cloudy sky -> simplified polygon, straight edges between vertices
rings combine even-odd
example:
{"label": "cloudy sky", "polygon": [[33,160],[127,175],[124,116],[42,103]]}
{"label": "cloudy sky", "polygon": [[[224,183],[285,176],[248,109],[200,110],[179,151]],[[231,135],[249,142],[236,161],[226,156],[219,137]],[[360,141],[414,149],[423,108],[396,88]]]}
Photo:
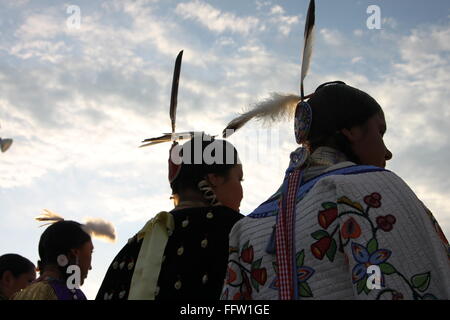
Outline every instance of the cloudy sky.
{"label": "cloudy sky", "polygon": [[[0,137],[15,139],[8,152],[0,154],[0,254],[15,252],[37,261],[37,244],[43,229],[32,219],[46,208],[81,222],[87,217],[104,218],[115,224],[119,241],[113,244],[94,240],[93,268],[83,288],[89,298],[93,299],[109,263],[125,242],[155,214],[172,208],[166,168],[169,145],[138,149],[140,141],[170,130],[168,109],[174,59],[180,50],[184,50],[179,93],[178,126],[179,130],[204,130],[211,134],[219,134],[227,122],[252,103],[274,91],[298,94],[301,50],[307,0],[220,0],[56,1],[0,0]],[[448,164],[450,160],[450,89],[450,3],[446,0],[317,0],[316,41],[311,71],[306,81],[306,91],[310,92],[322,82],[340,79],[369,93],[384,107],[388,126],[385,141],[394,155],[387,167],[402,177],[435,214],[446,234],[450,235],[450,184]],[[291,121],[267,128],[258,123],[249,125],[230,138],[240,152],[244,167],[244,198],[241,209],[246,215],[274,191],[281,182],[290,151],[296,148]],[[367,11],[370,5],[377,5],[380,11]],[[380,25],[376,26],[376,12],[380,13]]]}

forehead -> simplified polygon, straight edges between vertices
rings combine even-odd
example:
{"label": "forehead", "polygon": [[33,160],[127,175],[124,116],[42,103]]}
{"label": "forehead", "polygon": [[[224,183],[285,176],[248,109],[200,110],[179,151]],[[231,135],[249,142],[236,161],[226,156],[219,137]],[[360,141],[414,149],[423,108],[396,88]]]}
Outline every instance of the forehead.
{"label": "forehead", "polygon": [[93,250],[94,247],[92,242],[91,240],[86,242],[82,245],[81,249],[84,250],[89,251]]}
{"label": "forehead", "polygon": [[382,127],[386,127],[386,122],[385,120],[384,113],[378,113],[373,116],[372,117],[370,120],[371,121],[375,124]]}

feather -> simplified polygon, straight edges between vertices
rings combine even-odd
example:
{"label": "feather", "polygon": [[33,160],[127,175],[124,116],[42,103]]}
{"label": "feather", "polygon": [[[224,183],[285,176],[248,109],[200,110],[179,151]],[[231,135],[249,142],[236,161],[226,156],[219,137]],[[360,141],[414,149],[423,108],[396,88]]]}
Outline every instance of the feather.
{"label": "feather", "polygon": [[184,50],[180,51],[176,59],[173,77],[171,94],[170,109],[170,116],[171,120],[172,132],[173,134],[175,132],[176,116],[177,106],[177,102],[178,90],[180,74],[183,51]]}
{"label": "feather", "polygon": [[39,216],[35,217],[35,220],[41,222],[49,222],[42,225],[41,226],[41,227],[47,225],[55,223],[59,221],[63,221],[64,219],[63,217],[58,214],[47,209],[43,209],[44,213],[43,213]]}
{"label": "feather", "polygon": [[246,124],[249,121],[254,118],[261,120],[262,119],[268,121],[276,121],[284,118],[293,116],[295,112],[295,108],[301,97],[291,94],[272,93],[271,97],[254,105],[252,109],[242,114],[238,117],[232,120],[223,131],[223,137],[226,138]]}
{"label": "feather", "polygon": [[149,142],[166,142],[171,141],[172,137],[172,133],[167,133],[163,135],[158,137],[153,138],[149,138],[142,141],[142,143]]}
{"label": "feather", "polygon": [[315,21],[315,4],[314,0],[311,0],[309,6],[307,15],[305,23],[304,42],[303,54],[301,72],[301,80],[300,87],[302,101],[306,98],[304,94],[304,80],[308,72],[310,64],[312,53],[314,37]]}
{"label": "feather", "polygon": [[164,133],[164,135],[159,137],[151,138],[146,139],[142,141],[143,145],[140,146],[140,148],[166,142],[184,140],[192,138],[195,134],[202,134],[202,132],[198,132],[190,131],[191,132],[171,133]]}
{"label": "feather", "polygon": [[115,242],[116,238],[115,228],[111,223],[105,220],[97,218],[89,218],[85,220],[84,226],[84,230],[90,234],[93,237],[105,240],[109,242]]}
{"label": "feather", "polygon": [[141,148],[154,145],[166,142],[169,142],[167,141],[154,141],[156,142],[151,142],[144,144],[140,145],[139,148]]}
{"label": "feather", "polygon": [[0,138],[0,146],[1,152],[6,152],[10,147],[13,141],[12,139],[4,139]]}

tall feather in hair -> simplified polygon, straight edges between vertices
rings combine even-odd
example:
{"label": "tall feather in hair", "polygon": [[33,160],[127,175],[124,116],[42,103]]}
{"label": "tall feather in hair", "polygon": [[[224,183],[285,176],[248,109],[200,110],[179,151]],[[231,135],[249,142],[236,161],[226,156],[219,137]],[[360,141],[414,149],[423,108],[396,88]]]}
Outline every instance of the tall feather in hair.
{"label": "tall feather in hair", "polygon": [[171,94],[170,109],[170,116],[172,129],[172,133],[175,133],[176,118],[177,104],[178,91],[180,75],[182,58],[183,54],[183,50],[181,50],[178,55],[176,59],[173,77]]}
{"label": "tall feather in hair", "polygon": [[[149,138],[142,141],[143,144],[139,147],[144,147],[166,142],[173,141],[175,145],[177,141],[187,137],[185,133],[175,133],[176,127],[177,100],[180,75],[183,52],[182,49],[177,56],[174,69],[172,84],[170,105],[169,114],[171,122],[171,133],[166,133],[161,136],[153,138]],[[188,137],[191,138],[191,136]]]}
{"label": "tall feather in hair", "polygon": [[286,115],[291,116],[295,113],[295,109],[299,101],[309,98],[311,95],[304,96],[304,80],[308,72],[312,53],[314,35],[315,17],[315,4],[314,0],[311,0],[309,6],[305,25],[303,55],[301,73],[300,89],[301,96],[289,94],[272,93],[270,98],[255,104],[253,109],[242,114],[231,121],[223,131],[223,137],[226,138],[245,125],[249,121],[254,118],[269,121],[278,121],[283,119]]}
{"label": "tall feather in hair", "polygon": [[311,0],[309,6],[306,20],[305,24],[304,41],[303,53],[301,73],[300,89],[302,101],[305,99],[304,90],[304,80],[309,70],[310,63],[312,55],[314,38],[315,22],[315,4],[314,0]]}

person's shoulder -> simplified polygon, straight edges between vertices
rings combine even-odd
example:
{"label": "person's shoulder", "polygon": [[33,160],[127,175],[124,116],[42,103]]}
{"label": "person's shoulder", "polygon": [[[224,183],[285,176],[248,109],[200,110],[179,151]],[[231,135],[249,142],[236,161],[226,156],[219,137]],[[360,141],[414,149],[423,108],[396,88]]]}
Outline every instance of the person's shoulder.
{"label": "person's shoulder", "polygon": [[51,285],[46,281],[38,281],[31,284],[31,285],[15,294],[10,300],[58,300],[55,292]]}
{"label": "person's shoulder", "polygon": [[220,205],[222,206],[216,206],[212,207],[212,212],[220,214],[227,218],[239,220],[245,216],[239,212],[232,209],[228,207],[224,206]]}
{"label": "person's shoulder", "polygon": [[394,172],[380,167],[368,166],[355,165],[351,166],[343,167],[329,170],[323,175],[324,177],[319,180],[328,181],[332,181],[339,185],[369,184],[377,184],[381,185],[386,184],[400,184],[404,186],[406,185],[405,181]]}

